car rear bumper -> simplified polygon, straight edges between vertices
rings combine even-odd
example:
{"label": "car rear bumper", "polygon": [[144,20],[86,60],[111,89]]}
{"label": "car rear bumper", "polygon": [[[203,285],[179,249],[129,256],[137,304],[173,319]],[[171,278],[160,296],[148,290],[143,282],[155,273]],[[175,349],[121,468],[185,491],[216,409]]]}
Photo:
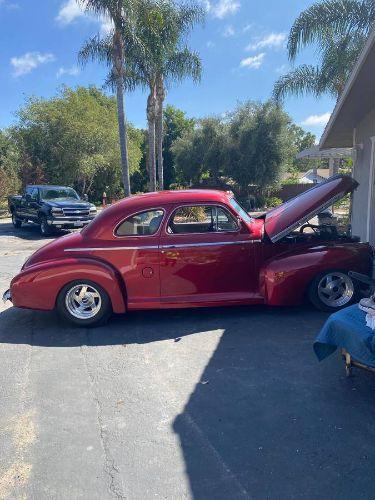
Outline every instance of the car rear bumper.
{"label": "car rear bumper", "polygon": [[12,302],[12,298],[10,290],[6,290],[8,291],[4,292],[2,299],[5,304],[8,301]]}

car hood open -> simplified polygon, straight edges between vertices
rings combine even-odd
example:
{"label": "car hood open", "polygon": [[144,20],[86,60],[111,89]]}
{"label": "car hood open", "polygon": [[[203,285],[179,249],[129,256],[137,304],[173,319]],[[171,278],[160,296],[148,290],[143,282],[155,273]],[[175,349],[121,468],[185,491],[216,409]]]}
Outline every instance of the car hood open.
{"label": "car hood open", "polygon": [[330,178],[326,181],[315,185],[310,189],[286,202],[280,206],[268,212],[265,217],[265,231],[272,242],[277,242],[291,232],[297,227],[307,221],[326,208],[347,194],[352,192],[358,187],[358,183],[351,177],[342,175],[338,175]]}

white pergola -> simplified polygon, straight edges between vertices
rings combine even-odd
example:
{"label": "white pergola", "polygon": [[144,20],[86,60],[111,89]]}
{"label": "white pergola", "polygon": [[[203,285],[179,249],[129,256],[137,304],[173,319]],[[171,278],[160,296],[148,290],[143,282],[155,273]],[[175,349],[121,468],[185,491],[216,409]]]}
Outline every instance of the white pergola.
{"label": "white pergola", "polygon": [[318,145],[311,148],[304,150],[297,154],[296,158],[299,159],[334,159],[332,160],[343,158],[348,158],[352,157],[353,152],[353,148],[338,148],[324,149],[320,149]]}
{"label": "white pergola", "polygon": [[329,175],[331,176],[337,173],[339,166],[337,160],[344,158],[349,158],[353,157],[353,148],[340,148],[320,149],[318,145],[311,148],[304,150],[296,155],[296,159],[329,159]]}

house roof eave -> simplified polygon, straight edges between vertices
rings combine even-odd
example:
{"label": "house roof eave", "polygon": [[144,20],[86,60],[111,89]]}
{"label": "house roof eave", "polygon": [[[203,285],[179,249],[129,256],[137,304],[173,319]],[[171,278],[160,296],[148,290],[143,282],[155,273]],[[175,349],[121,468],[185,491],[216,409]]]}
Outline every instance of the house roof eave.
{"label": "house roof eave", "polygon": [[[342,93],[337,102],[333,112],[321,138],[319,145],[320,149],[326,149],[335,147],[348,148],[353,146],[353,130],[356,126],[357,122],[364,116],[369,109],[369,101],[375,108],[375,92],[371,90],[375,87],[371,83],[375,83],[375,78],[374,71],[370,68],[375,66],[375,52],[374,48],[375,40],[375,29],[372,30],[364,47],[350,75]],[[366,92],[362,93],[359,89],[355,89],[357,85],[365,87]],[[369,67],[369,71],[363,71],[367,64]],[[361,81],[359,83],[359,77],[361,77]],[[350,112],[352,108],[354,112]]]}

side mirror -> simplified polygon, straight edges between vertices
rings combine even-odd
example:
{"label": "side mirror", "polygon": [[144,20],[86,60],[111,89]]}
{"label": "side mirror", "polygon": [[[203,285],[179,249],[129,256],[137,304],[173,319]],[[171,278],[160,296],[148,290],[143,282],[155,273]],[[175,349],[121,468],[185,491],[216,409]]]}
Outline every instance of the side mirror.
{"label": "side mirror", "polygon": [[31,195],[30,194],[26,194],[25,196],[25,200],[28,202],[32,201],[31,200]]}
{"label": "side mirror", "polygon": [[83,199],[84,201],[88,201],[88,197],[87,193],[84,193],[83,195]]}

